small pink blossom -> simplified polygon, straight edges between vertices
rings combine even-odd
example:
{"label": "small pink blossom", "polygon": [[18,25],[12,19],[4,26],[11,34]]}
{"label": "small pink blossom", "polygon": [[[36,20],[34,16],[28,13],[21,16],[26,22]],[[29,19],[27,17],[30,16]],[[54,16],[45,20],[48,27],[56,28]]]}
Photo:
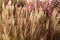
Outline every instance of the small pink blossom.
{"label": "small pink blossom", "polygon": [[51,7],[49,5],[47,9],[48,9],[48,13],[50,17],[51,14]]}
{"label": "small pink blossom", "polygon": [[32,8],[31,5],[28,5],[28,9],[30,12]]}

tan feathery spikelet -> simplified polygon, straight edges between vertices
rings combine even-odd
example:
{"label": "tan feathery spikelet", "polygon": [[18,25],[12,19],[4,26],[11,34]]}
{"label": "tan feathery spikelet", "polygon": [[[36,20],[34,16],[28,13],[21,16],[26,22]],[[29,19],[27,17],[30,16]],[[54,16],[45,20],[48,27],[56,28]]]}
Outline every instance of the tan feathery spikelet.
{"label": "tan feathery spikelet", "polygon": [[59,20],[58,20],[56,16],[57,16],[57,9],[54,9],[52,14],[51,19],[53,23],[54,27],[54,31],[57,25]]}

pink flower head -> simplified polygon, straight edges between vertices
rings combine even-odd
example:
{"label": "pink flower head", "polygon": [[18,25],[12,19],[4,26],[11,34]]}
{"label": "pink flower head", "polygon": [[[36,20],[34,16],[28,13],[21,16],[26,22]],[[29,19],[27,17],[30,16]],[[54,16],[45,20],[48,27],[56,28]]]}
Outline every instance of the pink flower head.
{"label": "pink flower head", "polygon": [[31,5],[28,5],[28,9],[30,12],[32,8]]}
{"label": "pink flower head", "polygon": [[51,15],[51,7],[49,5],[48,8],[47,8],[49,13],[47,14]]}

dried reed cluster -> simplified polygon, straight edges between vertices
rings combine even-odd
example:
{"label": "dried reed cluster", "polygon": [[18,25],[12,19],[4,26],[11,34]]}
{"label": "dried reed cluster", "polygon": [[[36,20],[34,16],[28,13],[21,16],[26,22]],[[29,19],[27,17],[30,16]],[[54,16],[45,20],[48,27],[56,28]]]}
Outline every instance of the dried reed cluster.
{"label": "dried reed cluster", "polygon": [[[18,4],[15,4],[13,3],[13,4],[11,4],[12,1],[10,0],[10,1],[8,1],[8,3],[5,5],[4,1],[2,1],[0,2],[0,40],[60,40],[60,39],[58,39],[60,37],[60,34],[58,34],[58,33],[60,33],[60,22],[59,21],[60,21],[59,17],[60,18],[60,14],[58,13],[58,10],[60,10],[60,8],[57,7],[53,8],[51,14],[48,14],[49,12],[47,10],[43,10],[43,8],[42,7],[40,7],[34,10],[31,10],[29,13],[28,9],[26,5],[24,5],[23,7]],[[58,36],[58,38],[57,37],[55,38],[55,35],[57,33]],[[14,0],[14,3],[16,0]],[[1,5],[1,4],[3,4]],[[57,33],[57,32],[59,32]],[[18,5],[18,6],[17,6]],[[58,6],[58,5],[57,5]]]}

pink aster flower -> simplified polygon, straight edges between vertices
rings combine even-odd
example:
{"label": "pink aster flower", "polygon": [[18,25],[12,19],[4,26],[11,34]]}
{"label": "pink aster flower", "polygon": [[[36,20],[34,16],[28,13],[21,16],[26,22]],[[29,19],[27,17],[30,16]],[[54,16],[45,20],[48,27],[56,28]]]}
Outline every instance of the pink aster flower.
{"label": "pink aster flower", "polygon": [[47,9],[48,9],[48,13],[50,17],[51,14],[51,7],[49,5]]}
{"label": "pink aster flower", "polygon": [[29,11],[31,11],[31,5],[29,5],[28,8]]}
{"label": "pink aster flower", "polygon": [[32,10],[31,9],[31,4],[29,2],[27,5],[28,11]]}

